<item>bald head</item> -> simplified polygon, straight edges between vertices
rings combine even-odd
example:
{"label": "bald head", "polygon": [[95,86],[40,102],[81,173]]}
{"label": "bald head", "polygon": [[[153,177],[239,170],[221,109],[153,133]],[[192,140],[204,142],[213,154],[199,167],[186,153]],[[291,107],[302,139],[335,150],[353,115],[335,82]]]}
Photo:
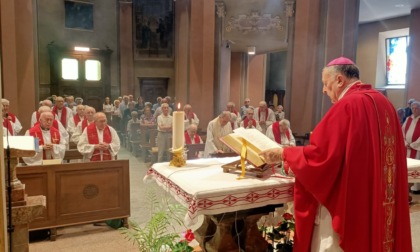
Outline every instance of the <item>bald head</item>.
{"label": "bald head", "polygon": [[42,115],[44,112],[51,112],[51,107],[43,105],[44,106],[39,107],[38,109],[38,113]]}
{"label": "bald head", "polygon": [[43,100],[42,102],[42,106],[47,106],[51,108],[52,107],[52,103],[51,100],[45,99],[47,100]]}
{"label": "bald head", "polygon": [[96,126],[99,130],[103,130],[106,127],[107,123],[106,115],[102,112],[98,112],[96,113],[95,113],[94,117],[94,121]]}

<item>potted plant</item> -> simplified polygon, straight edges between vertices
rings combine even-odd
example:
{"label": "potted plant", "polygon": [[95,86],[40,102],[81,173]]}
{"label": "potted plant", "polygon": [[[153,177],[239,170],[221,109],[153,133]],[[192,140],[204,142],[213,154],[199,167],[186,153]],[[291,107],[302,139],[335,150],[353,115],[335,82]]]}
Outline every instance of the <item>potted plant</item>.
{"label": "potted plant", "polygon": [[140,225],[133,221],[129,220],[130,228],[121,227],[120,229],[121,233],[126,236],[127,239],[137,245],[140,252],[165,252],[169,251],[176,252],[190,252],[194,249],[188,244],[194,239],[194,235],[191,230],[187,230],[182,237],[175,231],[181,227],[185,227],[183,224],[183,217],[185,216],[187,209],[179,204],[173,204],[169,203],[168,199],[164,198],[161,201],[153,190],[148,190],[145,197],[149,200],[150,220],[143,225]]}

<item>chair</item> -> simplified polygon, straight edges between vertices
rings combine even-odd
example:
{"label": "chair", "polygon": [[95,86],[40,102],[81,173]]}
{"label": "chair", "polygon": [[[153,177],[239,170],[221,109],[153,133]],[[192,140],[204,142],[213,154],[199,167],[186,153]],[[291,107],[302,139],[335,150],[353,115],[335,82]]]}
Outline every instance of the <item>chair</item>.
{"label": "chair", "polygon": [[144,161],[146,162],[148,155],[149,151],[154,147],[156,147],[156,139],[158,131],[154,128],[152,129],[148,127],[142,126],[140,128],[140,141],[139,145],[143,154]]}
{"label": "chair", "polygon": [[190,144],[186,146],[188,150],[187,155],[187,160],[196,159],[198,158],[198,155],[200,151],[204,151],[205,144]]}
{"label": "chair", "polygon": [[140,149],[140,144],[140,123],[132,123],[130,126],[129,133],[130,131],[129,137],[130,135],[129,140],[131,146],[131,151],[136,157]]}

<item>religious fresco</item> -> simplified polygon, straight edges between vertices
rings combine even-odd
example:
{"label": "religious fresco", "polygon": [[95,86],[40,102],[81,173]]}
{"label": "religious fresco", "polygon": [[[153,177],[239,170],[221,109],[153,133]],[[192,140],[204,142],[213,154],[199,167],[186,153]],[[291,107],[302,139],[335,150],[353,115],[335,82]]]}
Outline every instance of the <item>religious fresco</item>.
{"label": "religious fresco", "polygon": [[134,15],[134,35],[135,59],[139,60],[142,59],[173,59],[174,25],[174,5],[173,0],[133,0],[134,9],[133,7]]}
{"label": "religious fresco", "polygon": [[93,4],[89,3],[70,1],[64,1],[65,13],[65,28],[77,29],[88,30],[93,30],[94,26],[93,15]]}

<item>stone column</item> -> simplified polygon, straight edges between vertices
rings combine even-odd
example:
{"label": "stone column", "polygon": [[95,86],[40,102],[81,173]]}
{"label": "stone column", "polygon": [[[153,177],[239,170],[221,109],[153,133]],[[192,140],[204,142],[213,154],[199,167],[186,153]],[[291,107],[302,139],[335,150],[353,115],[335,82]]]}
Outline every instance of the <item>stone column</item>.
{"label": "stone column", "polygon": [[293,131],[299,134],[303,134],[311,131],[321,119],[331,106],[330,99],[322,94],[322,89],[321,72],[326,63],[332,59],[341,56],[345,56],[355,60],[356,50],[356,39],[358,23],[358,12],[359,0],[304,0],[296,2],[296,12],[293,48],[291,52],[292,62],[291,66],[290,87],[286,95],[287,99],[290,99],[290,119],[293,126]]}
{"label": "stone column", "polygon": [[36,46],[36,42],[34,38],[34,29],[35,25],[32,17],[36,15],[33,10],[32,0],[11,1],[1,0],[1,18],[2,52],[2,61],[7,63],[3,64],[2,73],[3,84],[2,88],[4,97],[10,100],[10,108],[11,112],[17,115],[23,127],[22,132],[29,128],[30,124],[30,117],[36,105],[35,98],[35,88],[36,84],[34,50]]}
{"label": "stone column", "polygon": [[120,57],[120,95],[128,94],[139,95],[135,93],[137,83],[134,77],[133,39],[133,4],[131,0],[119,0],[119,35]]}
{"label": "stone column", "polygon": [[[405,98],[406,101],[411,98],[415,98],[416,100],[420,100],[420,85],[419,81],[420,77],[420,71],[417,70],[420,69],[420,58],[418,57],[420,54],[420,28],[418,24],[420,21],[420,8],[411,10],[410,21],[410,46],[408,49],[408,61],[407,84]],[[407,97],[409,93],[409,97]]]}
{"label": "stone column", "polygon": [[215,115],[226,109],[226,104],[231,100],[230,96],[231,86],[230,80],[231,70],[231,43],[223,39],[224,19],[226,14],[225,5],[223,2],[216,2],[215,32],[215,82],[214,99],[214,103]]}

